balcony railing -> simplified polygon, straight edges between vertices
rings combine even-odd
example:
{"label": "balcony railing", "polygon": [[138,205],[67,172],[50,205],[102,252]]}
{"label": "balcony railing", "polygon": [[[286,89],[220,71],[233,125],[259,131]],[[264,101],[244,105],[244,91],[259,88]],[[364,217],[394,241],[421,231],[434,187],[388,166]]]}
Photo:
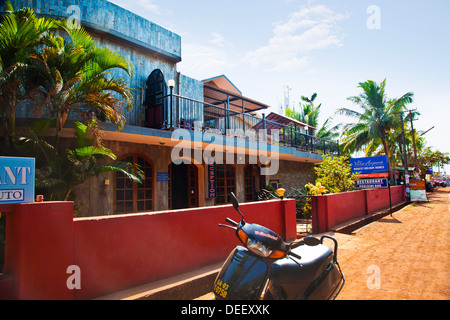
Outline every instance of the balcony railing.
{"label": "balcony railing", "polygon": [[267,134],[278,133],[279,137],[278,143],[283,146],[292,147],[298,150],[313,153],[328,154],[339,155],[339,145],[337,141],[331,141],[308,135],[304,130],[297,126],[291,125],[287,125],[266,119],[264,114],[261,116],[255,113],[247,113],[239,112],[223,107],[207,103],[175,94],[165,96],[167,108],[172,112],[168,112],[167,127],[183,128],[191,130],[200,125],[202,131],[225,135],[229,134],[238,135],[241,133],[245,138],[254,137],[256,140],[261,129],[266,130]]}

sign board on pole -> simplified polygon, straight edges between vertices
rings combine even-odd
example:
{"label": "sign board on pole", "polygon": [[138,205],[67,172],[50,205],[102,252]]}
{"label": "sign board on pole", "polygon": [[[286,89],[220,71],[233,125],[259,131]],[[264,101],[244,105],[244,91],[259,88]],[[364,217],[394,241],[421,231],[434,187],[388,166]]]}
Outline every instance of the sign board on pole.
{"label": "sign board on pole", "polygon": [[351,169],[351,173],[369,174],[378,173],[383,173],[388,172],[388,164],[386,156],[375,156],[377,157],[354,158],[350,158]]}
{"label": "sign board on pole", "polygon": [[0,204],[25,203],[34,202],[35,194],[35,158],[4,157],[0,157]]}

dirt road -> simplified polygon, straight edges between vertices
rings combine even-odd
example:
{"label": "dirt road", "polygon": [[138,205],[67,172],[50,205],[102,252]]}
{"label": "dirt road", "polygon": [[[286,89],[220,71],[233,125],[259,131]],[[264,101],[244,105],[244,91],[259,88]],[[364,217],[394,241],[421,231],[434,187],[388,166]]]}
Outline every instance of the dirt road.
{"label": "dirt road", "polygon": [[350,235],[339,233],[332,234],[339,241],[338,260],[346,278],[346,283],[338,298],[340,300],[354,299],[367,300],[450,300],[450,186],[427,194],[429,201],[411,204],[403,209],[355,231]]}

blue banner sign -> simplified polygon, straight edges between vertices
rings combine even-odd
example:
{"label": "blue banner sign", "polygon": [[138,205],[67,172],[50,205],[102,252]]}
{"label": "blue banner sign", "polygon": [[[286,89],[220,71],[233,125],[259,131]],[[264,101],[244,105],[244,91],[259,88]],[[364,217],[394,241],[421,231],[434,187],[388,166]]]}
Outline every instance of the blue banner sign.
{"label": "blue banner sign", "polygon": [[386,178],[381,178],[377,179],[360,179],[360,180],[356,182],[355,187],[356,189],[360,189],[379,188],[387,188],[388,186],[388,179]]}
{"label": "blue banner sign", "polygon": [[34,202],[35,192],[35,158],[0,157],[0,204],[23,203]]}
{"label": "blue banner sign", "polygon": [[351,173],[369,174],[370,173],[381,173],[388,172],[388,165],[386,156],[375,156],[377,157],[354,158],[350,158],[351,169]]}

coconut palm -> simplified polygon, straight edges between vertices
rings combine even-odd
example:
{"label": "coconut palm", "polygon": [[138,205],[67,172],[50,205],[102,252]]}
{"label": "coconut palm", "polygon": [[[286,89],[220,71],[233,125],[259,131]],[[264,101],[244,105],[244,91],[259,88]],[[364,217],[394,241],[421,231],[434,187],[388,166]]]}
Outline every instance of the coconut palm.
{"label": "coconut palm", "polygon": [[[293,109],[287,108],[286,111],[286,115],[291,118],[297,120],[310,126],[316,128],[319,126],[319,120],[321,104],[316,107],[314,106],[314,102],[317,97],[317,93],[315,93],[309,98],[305,96],[301,96],[301,100],[305,101],[305,104],[300,104],[300,111],[298,112]],[[333,140],[338,139],[339,135],[338,131],[340,127],[340,124],[332,126],[331,124],[332,118],[328,118],[322,125],[319,129],[310,129],[309,134],[325,140]]]}
{"label": "coconut palm", "polygon": [[[307,103],[305,104],[300,104],[300,110],[301,111],[297,112],[293,109],[287,108],[286,111],[286,115],[291,118],[299,121],[309,125],[312,127],[316,128],[318,124],[318,119],[320,111],[321,104],[315,108],[314,101],[317,97],[317,93],[315,93],[309,98],[301,95],[301,99]],[[310,129],[309,135],[314,135],[314,130]]]}
{"label": "coconut palm", "polygon": [[357,119],[357,123],[349,123],[344,125],[344,129],[341,141],[343,145],[344,152],[352,153],[363,149],[378,141],[382,143],[384,154],[388,156],[388,164],[390,175],[391,183],[393,183],[393,174],[390,168],[391,159],[387,136],[390,130],[401,125],[400,114],[405,108],[407,104],[413,102],[413,93],[409,92],[397,99],[388,99],[385,92],[386,80],[384,80],[379,84],[371,80],[368,80],[362,83],[359,83],[359,87],[364,91],[360,95],[349,97],[348,100],[358,105],[363,110],[357,111],[347,108],[341,108],[337,110],[337,114],[343,114]]}

